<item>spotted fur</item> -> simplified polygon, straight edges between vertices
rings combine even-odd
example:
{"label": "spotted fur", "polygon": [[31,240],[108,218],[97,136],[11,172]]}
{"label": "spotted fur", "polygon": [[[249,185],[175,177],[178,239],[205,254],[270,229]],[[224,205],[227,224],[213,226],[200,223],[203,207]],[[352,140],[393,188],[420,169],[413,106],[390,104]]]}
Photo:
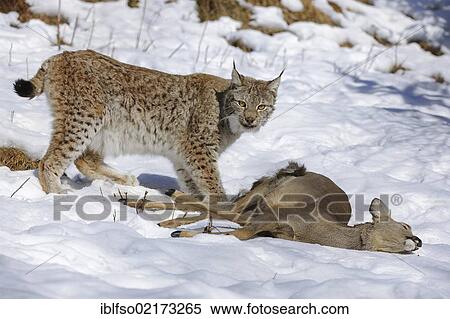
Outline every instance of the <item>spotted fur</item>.
{"label": "spotted fur", "polygon": [[137,185],[136,178],[124,175],[107,166],[103,161],[105,155],[138,154],[157,154],[165,156],[172,161],[184,190],[191,193],[204,194],[222,194],[223,190],[217,166],[218,156],[244,132],[260,128],[267,120],[273,110],[280,81],[280,77],[268,82],[242,76],[234,67],[231,81],[207,74],[174,75],[122,63],[109,57],[90,50],[60,53],[45,61],[35,76],[31,81],[18,80],[15,86],[17,93],[21,96],[33,97],[45,92],[54,115],[52,138],[47,151],[39,165],[39,180],[45,192],[61,192],[60,176],[72,161],[84,175],[93,179],[105,179],[124,184]]}

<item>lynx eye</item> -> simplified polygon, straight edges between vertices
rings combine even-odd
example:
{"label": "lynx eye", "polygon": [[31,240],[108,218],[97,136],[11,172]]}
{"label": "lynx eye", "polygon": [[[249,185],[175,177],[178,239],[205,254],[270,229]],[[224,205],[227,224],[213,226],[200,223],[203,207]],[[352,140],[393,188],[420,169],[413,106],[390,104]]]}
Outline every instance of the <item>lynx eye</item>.
{"label": "lynx eye", "polygon": [[268,106],[263,104],[262,104],[258,106],[257,109],[258,111],[262,111],[266,109]]}
{"label": "lynx eye", "polygon": [[246,108],[246,103],[243,101],[238,101],[239,106],[243,108]]}

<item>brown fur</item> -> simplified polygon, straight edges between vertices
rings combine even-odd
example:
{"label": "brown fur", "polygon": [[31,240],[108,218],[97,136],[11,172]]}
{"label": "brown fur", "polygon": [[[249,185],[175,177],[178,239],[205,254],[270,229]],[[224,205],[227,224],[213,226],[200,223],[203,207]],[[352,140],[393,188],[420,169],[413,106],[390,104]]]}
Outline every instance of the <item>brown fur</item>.
{"label": "brown fur", "polygon": [[11,147],[0,147],[0,166],[4,166],[8,167],[13,171],[28,170],[37,168],[40,160],[34,160],[27,154],[23,151],[17,148]]}
{"label": "brown fur", "polygon": [[274,108],[280,76],[271,81],[263,81],[244,76],[233,69],[231,80],[205,74],[175,75],[126,64],[90,50],[60,53],[45,61],[31,81],[19,80],[15,83],[15,91],[22,97],[33,97],[46,92],[54,116],[53,131],[49,147],[39,166],[39,180],[44,191],[57,193],[61,191],[60,177],[70,163],[74,162],[83,174],[92,179],[100,178],[129,185],[137,185],[136,177],[120,174],[103,163],[103,156],[110,155],[148,153],[166,156],[172,161],[184,190],[196,194],[223,194],[217,163],[219,155],[244,132],[258,129],[266,123]]}
{"label": "brown fur", "polygon": [[[234,200],[232,209],[227,211],[219,205],[208,205],[198,202],[186,195],[175,192],[172,196],[175,202],[174,208],[181,210],[190,210],[203,212],[200,216],[195,217],[172,219],[159,224],[163,227],[176,227],[204,219],[209,213],[216,218],[226,219],[240,224],[242,228],[225,234],[236,236],[242,240],[258,237],[272,237],[349,249],[391,252],[409,252],[419,248],[422,244],[419,238],[413,235],[409,225],[392,220],[388,209],[380,199],[374,199],[369,208],[374,220],[370,223],[366,223],[353,226],[347,226],[351,216],[351,207],[346,194],[328,178],[322,175],[305,171],[304,167],[291,162],[288,167],[279,171],[271,177],[264,177],[253,185],[252,189]],[[161,205],[157,203],[129,202],[130,206],[144,206],[148,209],[161,209]],[[175,237],[191,237],[202,232],[185,230],[174,232]]]}

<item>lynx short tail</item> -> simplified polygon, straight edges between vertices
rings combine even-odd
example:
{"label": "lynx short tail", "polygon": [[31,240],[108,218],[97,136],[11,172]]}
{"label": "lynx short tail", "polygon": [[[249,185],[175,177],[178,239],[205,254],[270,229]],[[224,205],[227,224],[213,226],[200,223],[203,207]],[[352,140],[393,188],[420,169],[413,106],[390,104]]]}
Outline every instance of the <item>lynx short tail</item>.
{"label": "lynx short tail", "polygon": [[26,153],[22,150],[12,147],[0,147],[0,167],[5,166],[9,168],[13,171],[25,170],[36,169],[39,164],[39,160],[34,160]]}
{"label": "lynx short tail", "polygon": [[14,90],[19,96],[24,97],[33,98],[39,95],[43,92],[44,88],[44,81],[46,72],[46,68],[47,60],[41,67],[33,78],[30,80],[19,79],[15,81],[14,86]]}

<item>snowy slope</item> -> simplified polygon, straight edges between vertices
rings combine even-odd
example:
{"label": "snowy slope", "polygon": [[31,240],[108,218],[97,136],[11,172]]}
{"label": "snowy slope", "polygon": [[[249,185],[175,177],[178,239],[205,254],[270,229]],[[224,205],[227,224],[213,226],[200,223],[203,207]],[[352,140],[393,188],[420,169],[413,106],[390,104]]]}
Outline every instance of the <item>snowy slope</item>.
{"label": "snowy slope", "polygon": [[[229,77],[233,58],[243,74],[265,79],[274,78],[286,64],[274,118],[258,133],[245,135],[220,158],[220,167],[225,187],[230,194],[249,187],[254,180],[279,168],[289,160],[303,161],[309,169],[329,176],[349,194],[364,194],[366,203],[379,194],[401,194],[403,202],[392,210],[394,218],[407,222],[425,244],[416,254],[404,255],[352,251],[265,238],[243,242],[231,237],[204,235],[191,239],[171,239],[171,231],[139,217],[129,208],[126,221],[113,221],[113,215],[102,221],[84,221],[71,210],[62,214],[61,221],[54,221],[52,195],[43,194],[34,171],[14,172],[0,166],[0,297],[96,297],[325,298],[377,297],[382,298],[450,298],[450,88],[448,84],[439,84],[429,77],[439,72],[450,82],[450,49],[443,47],[444,55],[437,57],[402,39],[397,49],[388,50],[324,90],[319,90],[342,77],[346,71],[385,50],[367,32],[375,29],[394,42],[424,26],[415,36],[438,42],[447,42],[449,27],[441,17],[449,16],[450,5],[444,0],[436,16],[422,4],[440,1],[400,1],[394,6],[391,1],[376,1],[376,6],[368,6],[352,0],[333,0],[344,8],[351,8],[345,15],[336,13],[323,1],[315,1],[339,21],[343,28],[304,22],[288,25],[289,31],[269,36],[253,30],[239,30],[239,23],[228,18],[199,24],[194,1],[180,0],[168,3],[163,0],[149,1],[137,44],[142,10],[126,8],[125,1],[91,4],[75,0],[62,0],[62,12],[70,21],[62,29],[63,38],[69,43],[78,17],[78,26],[72,47],[62,47],[68,50],[91,48],[125,62],[179,74],[202,72]],[[0,145],[18,145],[38,157],[46,151],[51,127],[51,117],[44,95],[31,101],[18,98],[11,89],[14,79],[33,75],[43,60],[58,52],[46,37],[55,38],[56,28],[35,19],[15,29],[17,13],[0,14],[0,123]],[[107,159],[111,165],[138,176],[142,186],[120,189],[140,196],[147,188],[162,189],[176,186],[175,174],[169,160],[152,156],[129,156]],[[72,166],[66,173],[73,181],[65,180],[77,195],[117,193],[118,186],[100,181],[88,182]],[[57,1],[31,0],[35,12],[56,12]],[[234,37],[247,41],[255,51],[246,54],[226,41]],[[396,60],[410,70],[393,74],[386,72]],[[347,39],[353,42],[354,48],[343,48],[338,45]],[[29,177],[29,181],[10,199],[11,194]],[[401,11],[417,15],[415,20],[403,15]],[[90,205],[93,212],[101,210],[100,205]]]}

